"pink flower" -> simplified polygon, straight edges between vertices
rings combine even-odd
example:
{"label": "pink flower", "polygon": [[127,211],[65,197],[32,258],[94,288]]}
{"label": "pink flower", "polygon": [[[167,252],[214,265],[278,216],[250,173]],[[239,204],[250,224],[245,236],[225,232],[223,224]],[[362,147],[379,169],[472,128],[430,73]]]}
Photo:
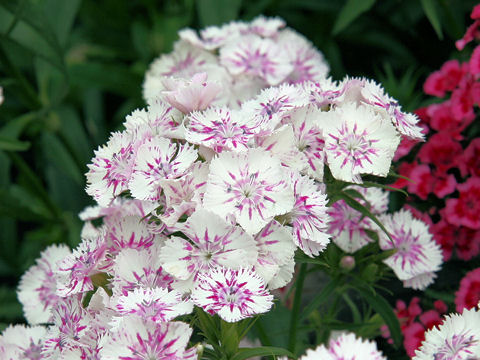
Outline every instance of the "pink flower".
{"label": "pink flower", "polygon": [[428,107],[426,111],[427,114],[430,118],[430,125],[432,129],[442,132],[448,133],[454,139],[458,141],[463,139],[461,132],[473,121],[475,117],[473,113],[463,118],[457,119],[453,114],[453,104],[451,100],[448,100],[440,104],[433,104]]}
{"label": "pink flower", "polygon": [[189,81],[167,77],[162,80],[166,90],[162,92],[167,102],[177,109],[186,114],[196,110],[204,110],[213,102],[221,90],[221,86],[214,82],[207,82],[208,74],[204,72],[195,74]]}
{"label": "pink flower", "polygon": [[459,184],[457,187],[460,193],[458,199],[448,199],[446,202],[445,214],[448,222],[458,226],[462,225],[476,230],[480,229],[480,216],[479,218],[480,210],[480,178],[474,177],[468,179],[465,183]]}
{"label": "pink flower", "polygon": [[439,132],[430,137],[427,142],[423,145],[418,154],[418,158],[425,163],[433,164],[440,173],[446,173],[446,171],[454,167],[458,166],[458,158],[462,153],[462,147],[460,143],[452,139],[451,134],[444,132]]}
{"label": "pink flower", "polygon": [[457,40],[455,44],[458,50],[462,51],[467,44],[480,36],[480,32],[479,30],[480,24],[480,20],[476,19],[473,24],[470,25],[467,29],[462,39]]}
{"label": "pink flower", "polygon": [[432,73],[427,79],[424,84],[424,92],[427,94],[436,96],[441,97],[445,96],[446,91],[453,91],[458,85],[467,72],[468,71],[468,67],[466,63],[461,64],[456,60],[451,60],[444,63],[439,71]]}
{"label": "pink flower", "polygon": [[455,303],[457,312],[461,312],[465,309],[470,309],[474,307],[479,303],[480,299],[480,268],[476,268],[465,275],[461,280],[459,290],[455,294]]}
{"label": "pink flower", "polygon": [[198,283],[192,293],[192,299],[195,304],[211,314],[217,314],[224,320],[228,322],[236,322],[242,319],[258,314],[267,312],[273,304],[273,296],[269,294],[262,279],[253,271],[244,268],[239,270],[220,268],[213,268],[210,272],[200,274]]}
{"label": "pink flower", "polygon": [[480,177],[480,137],[472,140],[465,150],[463,152],[461,161],[459,162],[459,166],[462,176],[470,175],[476,177]]}
{"label": "pink flower", "polygon": [[406,351],[407,355],[411,357],[415,355],[415,351],[420,347],[422,342],[425,338],[425,333],[426,329],[423,325],[417,322],[413,322],[413,323],[407,326],[403,331],[404,339],[403,344]]}
{"label": "pink flower", "polygon": [[476,75],[480,74],[480,46],[477,46],[474,50],[472,54],[470,59],[469,64],[470,73],[476,77],[479,77]]}

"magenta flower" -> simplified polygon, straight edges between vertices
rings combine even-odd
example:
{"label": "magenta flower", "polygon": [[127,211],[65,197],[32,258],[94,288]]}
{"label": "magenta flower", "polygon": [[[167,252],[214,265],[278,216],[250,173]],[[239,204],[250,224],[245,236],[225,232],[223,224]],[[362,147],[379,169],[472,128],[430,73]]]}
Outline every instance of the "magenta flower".
{"label": "magenta flower", "polygon": [[464,183],[456,185],[460,193],[458,198],[451,198],[446,201],[445,215],[448,222],[451,224],[459,226],[464,226],[476,230],[480,229],[480,219],[479,215],[480,211],[480,203],[476,200],[480,198],[480,178],[475,177],[471,177]]}
{"label": "magenta flower", "polygon": [[199,281],[192,293],[192,300],[195,304],[211,314],[217,314],[224,320],[228,322],[236,322],[242,319],[258,314],[267,312],[273,304],[273,296],[269,294],[265,287],[265,283],[254,271],[246,269],[235,270],[223,268],[215,268],[207,273],[202,273],[199,277]]}

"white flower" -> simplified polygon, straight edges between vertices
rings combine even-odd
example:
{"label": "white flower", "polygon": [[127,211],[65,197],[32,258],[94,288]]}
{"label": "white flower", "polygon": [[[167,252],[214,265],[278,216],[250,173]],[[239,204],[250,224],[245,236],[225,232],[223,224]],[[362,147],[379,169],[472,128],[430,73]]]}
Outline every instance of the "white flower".
{"label": "white flower", "polygon": [[294,200],[287,176],[278,159],[273,158],[265,150],[253,149],[239,153],[224,152],[211,161],[209,178],[204,198],[204,206],[222,217],[231,213],[248,234],[256,233],[277,215],[284,214],[292,209]]}
{"label": "white flower", "polygon": [[451,314],[445,317],[445,320],[438,326],[430,330],[425,333],[425,339],[413,358],[413,360],[470,360],[480,358],[480,310],[473,308],[469,310],[465,309],[462,314]]}

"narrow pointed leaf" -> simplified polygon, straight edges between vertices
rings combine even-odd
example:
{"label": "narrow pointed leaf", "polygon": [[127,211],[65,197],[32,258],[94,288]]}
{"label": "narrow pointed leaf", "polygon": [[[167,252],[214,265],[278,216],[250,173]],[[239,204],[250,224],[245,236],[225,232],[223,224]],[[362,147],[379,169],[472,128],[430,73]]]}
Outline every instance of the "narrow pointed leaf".
{"label": "narrow pointed leaf", "polygon": [[332,34],[335,35],[339,33],[344,29],[359,16],[363,13],[367,11],[375,4],[376,0],[347,0],[340,13],[337,18],[332,31]]}
{"label": "narrow pointed leaf", "polygon": [[290,358],[296,358],[292,353],[285,349],[276,347],[264,347],[250,348],[239,348],[239,351],[229,360],[243,360],[258,356],[286,356]]}

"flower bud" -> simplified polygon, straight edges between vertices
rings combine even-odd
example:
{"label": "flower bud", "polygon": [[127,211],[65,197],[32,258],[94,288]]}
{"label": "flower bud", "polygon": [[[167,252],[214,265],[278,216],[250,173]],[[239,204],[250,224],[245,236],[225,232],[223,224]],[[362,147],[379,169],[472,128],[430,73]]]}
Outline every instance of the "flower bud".
{"label": "flower bud", "polygon": [[352,270],[355,266],[355,258],[351,256],[343,256],[340,261],[340,267],[348,271]]}

